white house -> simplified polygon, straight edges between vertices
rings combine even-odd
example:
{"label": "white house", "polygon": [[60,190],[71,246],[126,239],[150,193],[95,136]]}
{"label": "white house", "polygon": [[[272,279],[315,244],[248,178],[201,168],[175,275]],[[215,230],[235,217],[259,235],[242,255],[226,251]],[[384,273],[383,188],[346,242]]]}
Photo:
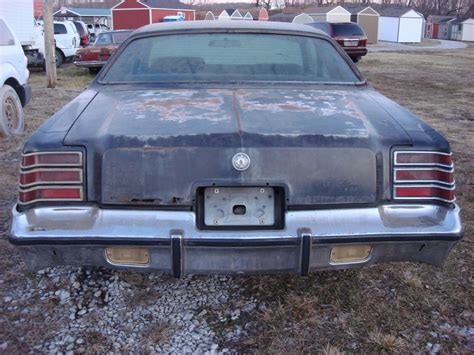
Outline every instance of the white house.
{"label": "white house", "polygon": [[351,22],[351,13],[345,9],[341,6],[335,5],[330,6],[318,7],[312,7],[305,9],[305,13],[310,16],[311,16],[314,21],[325,21],[334,23],[347,22]]}
{"label": "white house", "polygon": [[383,41],[406,43],[420,43],[423,37],[424,27],[424,16],[414,10],[406,8],[399,8],[387,7],[379,10],[378,40]]}
{"label": "white house", "polygon": [[468,18],[466,19],[458,19],[454,20],[451,24],[451,39],[461,41],[474,41],[474,18]]}

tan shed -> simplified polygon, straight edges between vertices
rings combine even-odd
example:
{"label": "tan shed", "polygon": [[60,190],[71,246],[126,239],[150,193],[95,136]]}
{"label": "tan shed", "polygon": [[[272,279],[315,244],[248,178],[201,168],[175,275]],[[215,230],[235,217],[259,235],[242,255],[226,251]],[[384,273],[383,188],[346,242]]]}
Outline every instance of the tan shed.
{"label": "tan shed", "polygon": [[351,13],[351,22],[358,23],[363,29],[367,36],[368,43],[372,44],[377,43],[378,37],[379,13],[369,6],[345,5],[344,8]]}
{"label": "tan shed", "polygon": [[333,23],[341,23],[350,22],[350,18],[351,16],[350,12],[345,9],[341,6],[335,5],[330,6],[316,7],[310,7],[305,10],[306,14],[312,17],[313,21],[319,22],[320,21],[325,21]]}

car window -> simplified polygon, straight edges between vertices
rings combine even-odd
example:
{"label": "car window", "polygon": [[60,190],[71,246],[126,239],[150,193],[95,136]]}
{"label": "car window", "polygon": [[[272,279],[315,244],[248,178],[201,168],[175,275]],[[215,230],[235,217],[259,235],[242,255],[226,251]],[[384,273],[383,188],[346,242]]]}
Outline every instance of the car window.
{"label": "car window", "polygon": [[62,34],[67,34],[67,30],[64,24],[59,24],[55,23],[54,26],[54,33],[55,35]]}
{"label": "car window", "polygon": [[131,32],[118,32],[112,34],[113,39],[113,43],[115,44],[119,44],[123,42],[130,36]]}
{"label": "car window", "polygon": [[104,78],[104,82],[143,82],[214,81],[218,82],[239,81],[297,81],[354,83],[360,81],[353,71],[330,42],[323,39],[301,36],[266,34],[232,34],[213,33],[205,34],[166,35],[143,38],[132,41],[118,57]]}
{"label": "car window", "polygon": [[330,28],[329,24],[325,23],[311,23],[310,26],[311,26],[318,29],[323,31],[328,34],[330,34]]}
{"label": "car window", "polygon": [[85,35],[85,31],[81,24],[78,22],[73,22],[77,30],[81,36]]}
{"label": "car window", "polygon": [[111,44],[113,43],[112,34],[110,33],[102,33],[98,35],[94,45],[106,45]]}
{"label": "car window", "polygon": [[10,46],[15,45],[15,40],[12,33],[11,33],[6,24],[3,20],[0,19],[0,46]]}
{"label": "car window", "polygon": [[361,28],[361,27],[356,24],[333,24],[332,27],[333,25],[334,36],[364,36],[365,34]]}

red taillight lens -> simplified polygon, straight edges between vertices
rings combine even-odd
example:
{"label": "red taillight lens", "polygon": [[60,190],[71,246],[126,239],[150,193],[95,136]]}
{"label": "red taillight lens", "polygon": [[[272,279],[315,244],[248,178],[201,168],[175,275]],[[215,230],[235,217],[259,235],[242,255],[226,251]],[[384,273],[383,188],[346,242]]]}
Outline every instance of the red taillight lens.
{"label": "red taillight lens", "polygon": [[453,166],[452,155],[448,153],[434,152],[426,151],[421,152],[395,152],[395,165],[436,165],[445,167],[450,168]]}
{"label": "red taillight lens", "polygon": [[82,187],[47,186],[42,187],[37,187],[19,192],[19,202],[24,204],[42,201],[80,201],[83,199],[82,192]]}
{"label": "red taillight lens", "polygon": [[395,186],[395,198],[408,198],[437,199],[445,201],[453,201],[455,197],[454,187],[449,188],[434,186]]}
{"label": "red taillight lens", "polygon": [[394,159],[394,199],[430,199],[451,202],[455,201],[455,188],[454,171],[452,157],[450,153],[427,151],[405,151],[401,152],[395,152]]}
{"label": "red taillight lens", "polygon": [[395,182],[437,182],[445,184],[454,184],[454,176],[452,171],[445,170],[433,168],[434,169],[429,169],[421,168],[417,169],[403,168],[395,169]]}
{"label": "red taillight lens", "polygon": [[30,171],[22,171],[20,178],[20,186],[25,187],[37,184],[60,183],[68,184],[82,183],[82,169],[72,169],[68,170],[56,169],[35,169]]}
{"label": "red taillight lens", "polygon": [[37,153],[27,154],[23,155],[22,159],[21,168],[26,169],[41,166],[82,166],[82,153],[78,152],[43,152]]}
{"label": "red taillight lens", "polygon": [[359,46],[365,47],[367,44],[367,38],[364,37],[364,38],[359,39]]}
{"label": "red taillight lens", "polygon": [[26,204],[43,201],[83,201],[83,161],[81,152],[40,152],[23,155],[20,176],[19,204]]}

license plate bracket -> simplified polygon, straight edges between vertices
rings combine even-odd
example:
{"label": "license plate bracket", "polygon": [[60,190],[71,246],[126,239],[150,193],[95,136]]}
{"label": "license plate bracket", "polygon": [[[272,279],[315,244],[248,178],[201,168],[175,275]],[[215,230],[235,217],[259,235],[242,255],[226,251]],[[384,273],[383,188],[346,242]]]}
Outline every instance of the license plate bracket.
{"label": "license plate bracket", "polygon": [[275,229],[282,228],[283,223],[282,210],[282,193],[281,188],[267,186],[261,187],[249,187],[245,186],[229,187],[205,187],[200,190],[200,207],[198,211],[199,224],[201,229],[267,229]]}
{"label": "license plate bracket", "polygon": [[344,40],[344,46],[349,47],[356,47],[358,44],[359,40],[358,39],[356,40]]}

